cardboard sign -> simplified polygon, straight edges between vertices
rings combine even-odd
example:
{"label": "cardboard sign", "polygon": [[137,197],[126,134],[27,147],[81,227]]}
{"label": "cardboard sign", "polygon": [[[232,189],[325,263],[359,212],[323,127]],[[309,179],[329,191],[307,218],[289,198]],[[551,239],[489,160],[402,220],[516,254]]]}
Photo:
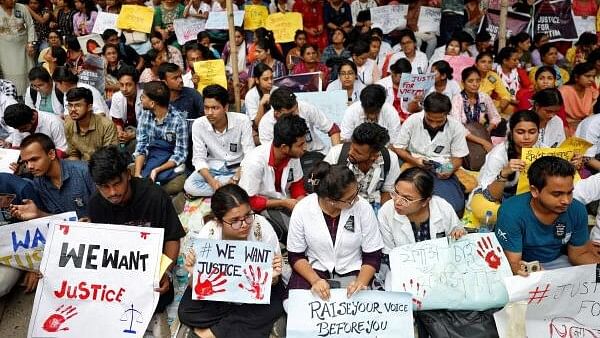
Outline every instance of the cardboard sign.
{"label": "cardboard sign", "polygon": [[205,27],[206,20],[199,19],[193,18],[183,18],[181,19],[175,19],[173,23],[174,29],[177,39],[178,43],[183,46],[188,41],[196,40],[199,32],[204,31]]}
{"label": "cardboard sign", "polygon": [[592,16],[585,17],[573,15],[573,19],[576,27],[578,37],[579,36],[585,32],[590,32],[595,34],[597,30],[596,29],[596,17]]}
{"label": "cardboard sign", "polygon": [[[211,11],[206,22],[205,29],[208,30],[227,30],[229,26],[228,25],[227,12],[225,11],[217,12]],[[234,11],[234,26],[242,26],[244,18],[244,11]]]}
{"label": "cardboard sign", "polygon": [[[598,275],[600,265],[591,264],[581,266],[536,272],[527,277],[516,276],[505,278],[505,282],[509,297],[511,302],[521,302],[526,303],[525,319],[525,328],[527,337],[553,338],[568,337],[600,337],[600,291]],[[507,333],[515,323],[498,313],[494,315],[500,337],[508,337]]]}
{"label": "cardboard sign", "polygon": [[[347,108],[348,96],[346,90],[333,90],[324,92],[323,91],[313,92],[295,92],[298,101],[308,102],[315,106],[331,120],[339,125],[341,123],[344,113]],[[318,135],[325,145],[331,146],[331,139],[327,134],[317,130]]]}
{"label": "cardboard sign", "polygon": [[244,30],[254,30],[261,27],[265,26],[268,15],[269,17],[269,12],[267,7],[263,5],[245,5],[244,8],[245,13],[244,18]]}
{"label": "cardboard sign", "polygon": [[273,272],[272,263],[275,249],[267,243],[252,241],[232,241],[201,239],[197,239],[193,242],[197,260],[193,274],[192,299],[228,302],[266,304],[270,304],[271,285]]}
{"label": "cardboard sign", "polygon": [[424,97],[426,92],[427,94],[435,83],[435,73],[421,74],[417,74],[403,73],[401,76],[400,85],[398,91],[398,97],[404,102],[409,102],[416,96],[420,94]]}
{"label": "cardboard sign", "polygon": [[294,40],[295,31],[303,29],[303,23],[301,14],[296,12],[287,12],[285,13],[278,13],[270,14],[267,19],[265,25],[267,29],[273,31],[274,36],[277,43],[283,43],[295,41]]}
{"label": "cardboard sign", "polygon": [[9,224],[0,226],[0,264],[10,266],[19,269],[34,271],[38,270],[41,262],[47,235],[49,223],[54,220],[73,221],[77,221],[77,215],[74,211],[22,222]]}
{"label": "cardboard sign", "polygon": [[440,32],[441,12],[441,8],[429,7],[425,6],[421,6],[419,14],[418,23],[417,22],[419,32],[435,32],[438,36]]}
{"label": "cardboard sign", "polygon": [[103,12],[98,12],[92,31],[92,33],[103,34],[106,29],[112,29],[116,30],[120,36],[121,30],[117,28],[116,24],[117,22],[118,15],[113,13]]}
{"label": "cardboard sign", "polygon": [[151,32],[154,14],[154,10],[150,7],[134,5],[123,5],[117,19],[117,27],[121,29],[126,29],[140,32],[149,33]]}
{"label": "cardboard sign", "polygon": [[81,36],[77,37],[79,44],[84,55],[94,54],[95,55],[101,55],[103,46],[104,46],[104,42],[100,34],[88,34],[90,35]]}
{"label": "cardboard sign", "polygon": [[193,64],[195,73],[199,76],[200,80],[198,84],[197,90],[201,93],[204,88],[209,85],[213,84],[217,84],[222,86],[223,88],[227,88],[227,80],[226,78],[224,61],[221,59],[214,60],[200,61]]}
{"label": "cardboard sign", "polygon": [[385,5],[387,6],[382,6],[370,8],[372,27],[376,27],[381,28],[384,34],[387,34],[396,29],[402,29],[406,27],[407,21],[406,16],[408,12],[408,5]]}
{"label": "cardboard sign", "polygon": [[412,293],[414,308],[420,310],[447,309],[452,310],[485,310],[491,308],[504,306],[508,299],[503,283],[503,278],[512,275],[511,269],[502,249],[494,233],[480,234],[468,234],[457,241],[447,238],[442,238],[415,243],[394,248],[389,254],[391,274],[387,276],[386,285],[391,284],[391,291]]}
{"label": "cardboard sign", "polygon": [[158,228],[73,222],[60,222],[52,221],[50,225],[46,246],[40,267],[43,277],[38,284],[28,331],[28,337],[85,337],[89,338],[102,337],[143,337],[159,299],[159,293],[153,290],[158,286],[160,261],[162,253],[164,229]]}
{"label": "cardboard sign", "polygon": [[552,1],[544,0],[536,2],[534,12],[534,35],[542,33],[550,37],[550,42],[559,41],[570,41],[577,40],[578,36],[573,17],[571,1],[567,0],[558,0]]}
{"label": "cardboard sign", "polygon": [[413,338],[414,334],[412,310],[410,294],[406,293],[374,291],[361,291],[354,294],[351,298],[347,297],[346,289],[330,289],[331,295],[329,301],[324,301],[313,295],[310,290],[289,290],[288,313],[295,314],[288,317],[287,326],[287,338],[332,337],[346,337]]}
{"label": "cardboard sign", "polygon": [[10,164],[12,163],[16,163],[18,160],[20,156],[20,151],[15,149],[0,148],[0,172],[5,173],[13,174],[13,172],[10,168]]}
{"label": "cardboard sign", "polygon": [[285,87],[295,93],[302,92],[314,92],[322,90],[322,81],[320,76],[320,72],[310,72],[312,73],[294,74],[280,77],[273,80],[273,86],[280,87]]}
{"label": "cardboard sign", "polygon": [[89,55],[84,56],[83,70],[79,74],[79,82],[87,84],[97,89],[100,93],[104,93],[105,85],[105,61],[104,57],[91,54],[87,54]]}
{"label": "cardboard sign", "polygon": [[[509,11],[507,14],[507,38],[526,30],[532,18],[526,14]],[[479,32],[486,31],[490,34],[492,41],[496,41],[498,35],[500,23],[500,15],[499,11],[492,10],[488,10],[486,14],[482,19],[479,29]]]}

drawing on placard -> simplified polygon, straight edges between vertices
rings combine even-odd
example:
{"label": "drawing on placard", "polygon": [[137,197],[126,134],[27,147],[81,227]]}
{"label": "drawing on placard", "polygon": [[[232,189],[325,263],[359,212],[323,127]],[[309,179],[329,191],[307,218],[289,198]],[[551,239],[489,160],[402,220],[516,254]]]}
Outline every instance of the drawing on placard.
{"label": "drawing on placard", "polygon": [[477,252],[480,257],[485,260],[488,266],[493,269],[497,269],[501,264],[501,260],[500,258],[503,253],[499,245],[495,249],[492,244],[491,238],[488,236],[480,239],[477,243],[478,247]]}
{"label": "drawing on placard", "polygon": [[424,299],[426,295],[426,291],[424,285],[415,280],[411,279],[410,278],[408,286],[406,283],[402,284],[405,292],[408,292],[412,294],[412,301],[417,307],[419,310],[422,306],[423,300]]}
{"label": "drawing on placard", "polygon": [[61,327],[67,320],[77,315],[76,307],[62,305],[56,309],[44,322],[42,327],[45,331],[50,332],[66,331],[70,329],[67,327]]}
{"label": "drawing on placard", "polygon": [[556,317],[551,320],[549,326],[550,338],[599,338],[600,336],[600,328],[593,329],[588,326],[579,322],[573,318],[569,317]]}
{"label": "drawing on placard", "polygon": [[131,307],[124,311],[124,312],[120,320],[121,321],[129,321],[129,328],[123,329],[124,334],[125,333],[136,334],[136,330],[133,330],[133,328],[134,318],[136,323],[143,323],[143,316],[141,312],[135,309],[133,304],[131,304]]}
{"label": "drawing on placard", "polygon": [[199,300],[207,296],[210,296],[216,293],[225,292],[225,288],[216,288],[221,286],[227,282],[227,280],[222,272],[218,272],[218,269],[214,269],[212,272],[208,273],[204,281],[201,280],[202,272],[198,271],[197,283],[194,290]]}
{"label": "drawing on placard", "polygon": [[260,300],[264,299],[263,288],[267,280],[268,276],[268,272],[261,272],[260,267],[256,267],[256,274],[252,265],[250,265],[249,270],[243,269],[244,274],[247,279],[249,283],[249,286],[245,286],[243,283],[239,283],[238,286],[243,289],[248,291],[252,294],[255,299]]}

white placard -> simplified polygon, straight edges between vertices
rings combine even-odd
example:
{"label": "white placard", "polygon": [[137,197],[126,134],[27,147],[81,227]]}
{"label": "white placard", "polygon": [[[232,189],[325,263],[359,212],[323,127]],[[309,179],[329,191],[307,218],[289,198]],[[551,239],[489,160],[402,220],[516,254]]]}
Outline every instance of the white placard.
{"label": "white placard", "polygon": [[431,32],[435,32],[438,36],[440,33],[441,11],[441,8],[429,7],[425,6],[421,6],[418,21],[418,28],[419,32],[424,32],[422,33]]}
{"label": "white placard", "polygon": [[186,42],[197,39],[197,34],[205,29],[206,20],[202,19],[188,18],[183,19],[175,19],[173,23],[176,36],[177,40],[180,45],[184,45]]}
{"label": "white placard", "polygon": [[396,29],[401,29],[405,28],[407,23],[406,16],[408,12],[408,5],[388,5],[384,6],[370,8],[372,27],[376,27],[381,28],[384,34],[387,34]]}
{"label": "white placard", "polygon": [[116,25],[118,14],[116,14],[105,12],[98,12],[92,31],[92,33],[103,34],[106,29],[113,29],[117,31],[120,36],[121,30],[116,27]]}
{"label": "white placard", "polygon": [[[208,18],[206,22],[205,29],[208,30],[228,30],[228,26],[227,11],[221,11],[219,12],[210,12]],[[242,26],[243,21],[245,12],[243,11],[234,11],[234,25],[239,27]]]}
{"label": "white placard", "polygon": [[16,163],[17,162],[20,155],[20,151],[15,149],[12,149],[0,148],[0,172],[13,174],[13,172],[10,168],[10,164],[12,163]]}

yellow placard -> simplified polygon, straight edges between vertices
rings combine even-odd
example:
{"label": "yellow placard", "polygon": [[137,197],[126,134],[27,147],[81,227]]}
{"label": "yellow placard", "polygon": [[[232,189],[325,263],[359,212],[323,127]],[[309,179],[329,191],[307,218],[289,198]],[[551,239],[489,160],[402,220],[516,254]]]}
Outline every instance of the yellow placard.
{"label": "yellow placard", "polygon": [[560,148],[572,148],[575,152],[577,154],[584,154],[593,144],[584,139],[577,137],[572,136],[566,139],[559,147]]}
{"label": "yellow placard", "polygon": [[162,279],[163,274],[165,273],[167,269],[173,261],[173,260],[164,254],[162,254],[160,261],[160,266],[159,273]]}
{"label": "yellow placard", "polygon": [[266,21],[266,29],[273,31],[276,42],[281,43],[290,42],[294,41],[294,36],[296,31],[303,29],[303,23],[301,14],[296,12],[289,12],[285,13],[275,13],[269,15]]}
{"label": "yellow placard", "polygon": [[[525,163],[525,169],[520,173],[517,188],[517,194],[524,193],[530,191],[530,186],[527,173],[532,163],[537,159],[544,156],[554,156],[570,161],[575,154],[584,154],[580,150],[581,148],[577,149],[567,143],[567,147],[549,148],[523,148],[522,151],[521,158]],[[574,178],[577,182],[580,178],[579,174],[578,175],[577,171]]]}
{"label": "yellow placard", "polygon": [[120,13],[117,18],[117,28],[122,29],[127,29],[140,32],[149,33],[151,32],[154,14],[154,10],[150,7],[134,5],[123,5],[121,9]]}
{"label": "yellow placard", "polygon": [[211,60],[195,62],[193,65],[195,73],[198,75],[199,79],[197,89],[200,93],[207,86],[212,84],[216,84],[220,85],[225,88],[227,88],[227,81],[224,62],[221,58],[217,60]]}
{"label": "yellow placard", "polygon": [[266,6],[258,5],[245,5],[244,8],[245,13],[244,16],[244,30],[254,30],[261,27],[265,27],[266,20],[269,14]]}

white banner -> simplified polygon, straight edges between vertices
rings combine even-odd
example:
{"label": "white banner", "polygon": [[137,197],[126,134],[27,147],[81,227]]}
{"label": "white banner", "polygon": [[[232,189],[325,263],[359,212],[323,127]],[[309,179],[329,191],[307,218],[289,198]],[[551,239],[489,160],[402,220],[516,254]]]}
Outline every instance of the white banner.
{"label": "white banner", "polygon": [[109,13],[105,12],[98,12],[92,31],[92,33],[103,34],[106,29],[112,29],[116,30],[121,35],[121,30],[116,27],[117,17],[118,19],[118,14]]}
{"label": "white banner", "polygon": [[414,338],[413,318],[410,294],[404,293],[361,290],[348,298],[346,289],[331,289],[330,301],[324,301],[313,295],[310,290],[289,290],[288,313],[293,315],[288,316],[287,325],[287,338],[337,337],[350,338],[357,337],[400,338]]}
{"label": "white banner", "polygon": [[417,310],[447,309],[454,310],[483,310],[496,307],[502,307],[507,303],[508,299],[502,278],[512,275],[511,269],[502,249],[493,233],[483,234],[476,233],[464,236],[457,241],[446,237],[402,246],[394,248],[390,253],[391,283],[392,291],[413,293],[413,302]]}
{"label": "white banner", "polygon": [[[206,22],[205,29],[208,30],[214,29],[215,30],[228,30],[228,26],[227,11],[221,11],[219,12],[210,12],[208,18]],[[245,12],[243,11],[234,11],[234,26],[242,26],[243,21]]]}
{"label": "white banner", "polygon": [[174,28],[178,43],[183,46],[186,42],[197,39],[197,34],[202,31],[204,31],[206,20],[190,18],[184,19],[175,19],[173,23]]}
{"label": "white banner", "polygon": [[387,5],[383,6],[370,8],[372,27],[374,28],[376,27],[381,28],[384,34],[387,34],[396,29],[401,29],[405,28],[407,23],[406,16],[408,12],[408,5]]}
{"label": "white banner", "polygon": [[[528,337],[551,338],[577,337],[586,338],[595,338],[600,337],[600,265],[585,265],[581,266],[531,273],[528,277],[516,276],[505,278],[505,282],[511,302],[526,302],[525,327]],[[502,311],[494,316],[500,337],[509,337],[508,333],[514,324],[514,320],[508,321]]]}
{"label": "white banner", "polygon": [[157,228],[99,224],[76,222],[60,222],[52,221],[50,225],[46,246],[40,267],[43,277],[38,284],[28,331],[28,337],[65,337],[80,338],[123,337],[142,338],[149,324],[159,299],[159,293],[154,291],[159,282],[159,267],[163,244],[163,228]]}
{"label": "white banner", "polygon": [[435,32],[438,36],[440,32],[441,12],[441,8],[429,7],[425,6],[421,6],[420,9],[418,21],[418,31],[423,33],[430,32]]}
{"label": "white banner", "polygon": [[38,270],[41,262],[49,224],[53,220],[72,221],[77,221],[77,214],[73,211],[23,222],[8,224],[0,227],[0,264],[26,270]]}

